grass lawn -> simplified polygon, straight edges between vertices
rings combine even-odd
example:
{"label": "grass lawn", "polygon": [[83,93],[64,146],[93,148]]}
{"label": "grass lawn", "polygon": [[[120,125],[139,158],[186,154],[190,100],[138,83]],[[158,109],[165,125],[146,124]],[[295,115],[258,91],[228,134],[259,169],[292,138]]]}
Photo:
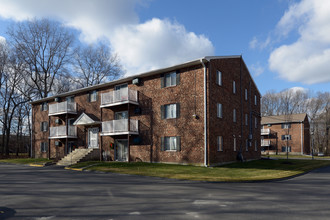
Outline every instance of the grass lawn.
{"label": "grass lawn", "polygon": [[43,164],[47,162],[51,162],[53,160],[49,160],[44,158],[21,158],[19,159],[0,159],[0,163],[5,163],[22,164]]}
{"label": "grass lawn", "polygon": [[155,163],[146,163],[138,162],[132,163],[110,162],[85,162],[70,166],[73,168],[79,168],[88,167],[84,169],[90,170],[121,173],[139,175],[179,179],[205,181],[229,181],[233,182],[266,180],[282,178],[304,173],[305,172],[321,167],[330,165],[330,161],[312,160],[284,160],[281,159],[277,160],[260,160],[241,163],[235,163],[217,167],[209,167],[211,168],[182,165],[165,164]]}

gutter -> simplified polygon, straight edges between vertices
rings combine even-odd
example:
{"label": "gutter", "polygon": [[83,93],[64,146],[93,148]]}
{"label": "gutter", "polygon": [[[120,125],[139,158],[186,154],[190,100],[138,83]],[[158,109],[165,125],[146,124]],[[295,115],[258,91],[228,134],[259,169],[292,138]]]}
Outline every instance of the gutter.
{"label": "gutter", "polygon": [[204,71],[204,166],[207,167],[208,167],[208,162],[207,153],[208,155],[207,146],[208,145],[207,138],[208,137],[207,130],[207,86],[207,80],[206,67],[203,59],[200,59],[200,61],[203,67]]}

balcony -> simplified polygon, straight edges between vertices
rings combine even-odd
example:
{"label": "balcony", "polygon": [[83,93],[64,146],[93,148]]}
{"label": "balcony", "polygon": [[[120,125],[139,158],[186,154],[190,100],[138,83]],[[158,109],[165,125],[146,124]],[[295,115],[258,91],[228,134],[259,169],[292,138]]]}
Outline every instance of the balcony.
{"label": "balcony", "polygon": [[261,140],[261,145],[262,147],[266,147],[271,145],[271,141],[269,140]]}
{"label": "balcony", "polygon": [[267,129],[261,129],[261,135],[270,135],[270,129],[269,128]]}
{"label": "balcony", "polygon": [[102,93],[101,96],[101,103],[100,108],[113,106],[130,103],[133,104],[138,105],[138,95],[137,91],[126,88],[124,89],[123,89],[112,91],[106,93]]}
{"label": "balcony", "polygon": [[[121,119],[119,120],[115,120],[102,122],[102,131],[101,135],[103,136],[107,136],[107,135],[111,136],[116,135],[135,134],[139,134],[138,125],[138,120],[136,120],[130,119],[132,120],[125,119]],[[130,123],[130,128],[128,131],[128,123]]]}
{"label": "balcony", "polygon": [[77,114],[76,107],[76,103],[74,102],[70,102],[64,101],[66,102],[63,102],[52,104],[49,105],[49,116],[55,115],[66,114],[68,113],[73,114]]}
{"label": "balcony", "polygon": [[77,138],[77,130],[76,126],[68,126],[68,128],[65,126],[58,126],[56,127],[50,127],[50,134],[49,139],[67,138]]}

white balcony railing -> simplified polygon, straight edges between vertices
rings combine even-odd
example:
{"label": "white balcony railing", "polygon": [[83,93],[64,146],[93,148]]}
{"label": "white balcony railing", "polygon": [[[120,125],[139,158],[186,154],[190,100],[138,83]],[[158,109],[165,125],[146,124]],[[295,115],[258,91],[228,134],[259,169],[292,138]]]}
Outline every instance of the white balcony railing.
{"label": "white balcony railing", "polygon": [[261,129],[261,135],[269,135],[270,133],[270,129],[269,128],[267,129]]}
{"label": "white balcony railing", "polygon": [[102,93],[101,96],[101,107],[104,107],[128,103],[138,104],[138,98],[137,91],[126,88],[123,88],[123,89],[111,91],[106,93]]}
{"label": "white balcony railing", "polygon": [[49,115],[56,115],[68,113],[76,113],[76,103],[74,102],[70,102],[64,101],[66,102],[63,102],[52,104],[49,105]]}
{"label": "white balcony railing", "polygon": [[77,136],[77,130],[76,126],[68,126],[68,128],[65,127],[67,126],[58,126],[56,127],[50,127],[50,134],[49,138],[68,138],[66,137],[72,138],[76,138]]}
{"label": "white balcony railing", "polygon": [[[118,120],[114,120],[102,122],[102,135],[111,135],[130,134],[138,134],[138,120],[136,120],[130,119],[132,120],[125,119],[122,119]],[[128,131],[128,123],[130,123],[130,128]]]}
{"label": "white balcony railing", "polygon": [[266,146],[270,146],[271,145],[271,141],[269,140],[261,140],[261,146],[264,146],[262,147]]}

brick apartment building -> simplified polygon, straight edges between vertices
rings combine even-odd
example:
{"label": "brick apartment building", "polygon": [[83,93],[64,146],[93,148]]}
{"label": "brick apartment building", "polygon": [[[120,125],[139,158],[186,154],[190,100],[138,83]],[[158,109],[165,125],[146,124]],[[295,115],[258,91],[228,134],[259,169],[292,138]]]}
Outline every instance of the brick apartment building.
{"label": "brick apartment building", "polygon": [[262,152],[273,154],[277,153],[281,154],[284,153],[289,152],[289,154],[310,154],[310,127],[308,117],[306,113],[302,114],[296,114],[288,115],[272,116],[262,117],[261,122],[262,129],[261,130],[261,142]]}
{"label": "brick apartment building", "polygon": [[241,56],[213,56],[195,60],[166,68],[156,70],[102,84],[76,90],[32,102],[33,116],[33,132],[32,141],[34,157],[39,157],[60,159],[76,148],[89,148],[98,150],[100,159],[114,161],[135,161],[177,163],[201,165],[213,165],[236,160],[239,151],[245,160],[260,159],[260,94]]}

